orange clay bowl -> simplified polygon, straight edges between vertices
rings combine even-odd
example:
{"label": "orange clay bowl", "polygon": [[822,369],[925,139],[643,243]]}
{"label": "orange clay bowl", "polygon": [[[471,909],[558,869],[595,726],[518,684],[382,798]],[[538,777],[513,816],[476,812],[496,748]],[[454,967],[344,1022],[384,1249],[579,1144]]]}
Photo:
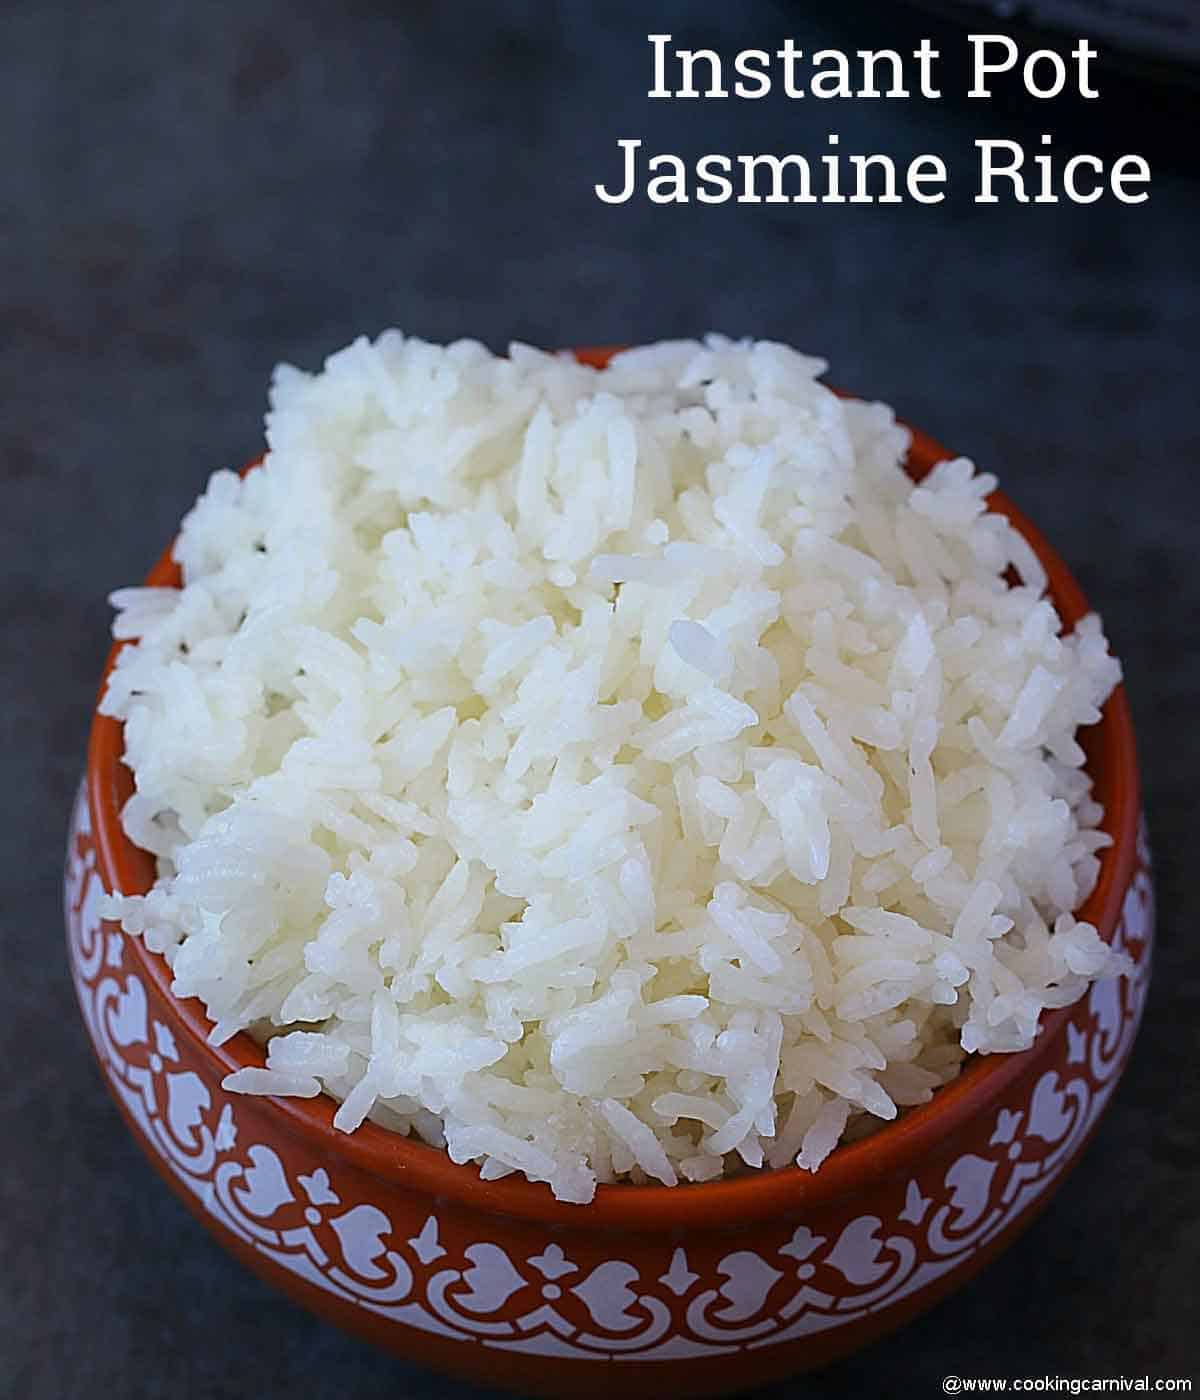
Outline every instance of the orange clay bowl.
{"label": "orange clay bowl", "polygon": [[[92,726],[86,782],[70,833],[65,887],[69,950],[81,1009],[106,1081],[131,1132],[166,1181],[232,1254],[313,1312],[404,1357],[479,1381],[547,1395],[597,1394],[618,1384],[627,1397],[711,1393],[748,1387],[827,1362],[894,1328],[960,1286],[1030,1223],[1082,1151],[1121,1074],[1137,1030],[1149,972],[1154,906],[1148,856],[1139,823],[1139,783],[1129,708],[1119,688],[1084,741],[1109,836],[1097,888],[1079,913],[1137,961],[1136,978],[1098,984],[1075,1006],[1045,1014],[1037,1044],[1023,1053],[976,1058],[929,1102],[862,1140],[837,1148],[815,1175],[793,1167],[682,1187],[603,1185],[586,1207],[557,1202],[546,1187],[515,1176],[489,1182],[440,1151],[367,1122],[351,1136],[333,1130],[333,1100],[266,1099],[227,1094],[220,1083],[232,1069],[265,1063],[263,1049],[244,1033],[216,1049],[205,1042],[210,1025],[198,1001],[175,999],[166,962],[97,916],[102,889],[145,892],[154,880],[154,860],[124,836],[118,814],[132,787],[119,723],[97,715]],[[999,494],[989,503],[1020,528],[1047,568],[1054,601],[1068,629],[1088,610],[1079,586],[1039,533]],[[950,453],[916,431],[907,466],[917,479]],[[180,584],[168,551],[146,580],[154,586]],[[580,351],[580,359],[602,365],[611,351]]]}

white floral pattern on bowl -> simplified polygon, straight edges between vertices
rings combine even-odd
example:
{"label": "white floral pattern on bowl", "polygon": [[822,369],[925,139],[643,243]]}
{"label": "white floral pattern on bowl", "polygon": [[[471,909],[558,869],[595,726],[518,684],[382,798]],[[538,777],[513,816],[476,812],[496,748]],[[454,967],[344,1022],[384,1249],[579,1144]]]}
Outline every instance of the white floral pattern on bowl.
{"label": "white floral pattern on bowl", "polygon": [[962,1267],[1031,1209],[1073,1160],[1113,1091],[1137,1031],[1148,983],[1153,925],[1153,891],[1144,832],[1114,942],[1138,960],[1132,981],[1098,983],[1071,1011],[1066,1071],[1046,1070],[1032,1085],[1020,1080],[995,1115],[985,1152],[968,1152],[898,1185],[892,1214],[858,1214],[821,1233],[789,1221],[769,1250],[733,1248],[709,1262],[664,1238],[654,1268],[615,1256],[581,1263],[556,1239],[519,1253],[487,1239],[452,1241],[435,1207],[415,1229],[347,1189],[319,1162],[290,1170],[273,1147],[243,1132],[240,1100],[207,1083],[185,1062],[171,1028],[153,1015],[152,998],[129,956],[126,936],[98,916],[102,886],[83,792],[74,809],[68,849],[65,903],[72,971],[84,1019],[109,1085],[145,1143],[219,1226],[305,1282],[407,1327],[498,1349],[593,1360],[698,1358],[766,1347],[843,1326],[898,1303]]}

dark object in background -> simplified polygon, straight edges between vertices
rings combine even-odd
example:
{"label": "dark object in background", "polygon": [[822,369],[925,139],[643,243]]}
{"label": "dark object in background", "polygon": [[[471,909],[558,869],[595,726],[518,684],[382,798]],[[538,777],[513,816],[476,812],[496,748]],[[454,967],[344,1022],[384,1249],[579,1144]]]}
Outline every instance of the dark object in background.
{"label": "dark object in background", "polygon": [[[1200,149],[1191,139],[1200,87],[1200,0],[911,0],[883,11],[871,11],[855,0],[840,0],[849,11],[847,23],[880,44],[904,49],[929,36],[939,52],[944,105],[959,114],[946,120],[946,133],[1002,134],[1027,141],[1049,131],[1061,145],[1114,157],[1132,151],[1147,155],[1156,178],[1200,175]],[[1023,55],[1038,47],[1064,52],[1076,39],[1087,38],[1099,52],[1093,67],[1101,99],[1083,99],[1070,84],[1054,101],[1031,100],[1019,80],[996,83],[989,103],[966,97],[972,75],[967,34],[1001,32],[1016,40]],[[803,12],[802,0],[794,0],[794,11]]]}
{"label": "dark object in background", "polygon": [[1200,83],[1200,4],[1195,0],[916,0],[922,7],[976,26],[983,20],[999,21],[1007,30],[1015,26],[1040,33],[1050,41],[1068,36],[1089,38],[1104,49],[1103,58],[1153,78]]}

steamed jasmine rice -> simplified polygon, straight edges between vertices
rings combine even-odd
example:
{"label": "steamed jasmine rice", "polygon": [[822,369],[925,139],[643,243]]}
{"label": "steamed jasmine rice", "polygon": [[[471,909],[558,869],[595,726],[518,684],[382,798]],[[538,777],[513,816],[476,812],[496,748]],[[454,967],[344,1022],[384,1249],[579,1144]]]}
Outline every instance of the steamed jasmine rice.
{"label": "steamed jasmine rice", "polygon": [[607,1181],[695,1182],[762,1165],[816,1169],[838,1143],[927,1100],[973,1054],[1029,1047],[1042,1013],[1128,966],[1074,913],[1095,884],[1104,837],[1077,740],[1120,678],[1094,615],[1064,636],[1036,556],[984,499],[996,483],[964,459],[942,464],[917,488],[901,468],[909,438],[885,405],[840,400],[816,381],[825,365],[780,345],[709,338],[626,351],[602,372],[519,345],[501,359],[473,341],[438,347],[391,332],[336,353],[315,376],[281,365],[272,381],[265,464],[245,477],[216,472],[175,544],[184,588],[120,590],[114,634],[128,639],[100,708],[121,720],[136,790],[121,816],[130,839],[157,857],[157,881],[145,897],[113,895],[107,912],[169,961],[177,995],[203,1000],[216,1044],[245,1029],[266,1045],[265,1065],[228,1076],[230,1091],[339,1099],[335,1125],[350,1133],[366,1119],[428,1141],[493,1178],[517,1171],[580,1203]]}

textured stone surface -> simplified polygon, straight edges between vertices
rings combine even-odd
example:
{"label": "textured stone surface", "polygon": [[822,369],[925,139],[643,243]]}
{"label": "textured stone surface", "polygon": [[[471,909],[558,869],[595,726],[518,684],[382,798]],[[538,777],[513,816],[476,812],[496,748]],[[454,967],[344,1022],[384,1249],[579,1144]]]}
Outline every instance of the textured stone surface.
{"label": "textured stone surface", "polygon": [[[1200,196],[1158,110],[1190,111],[1195,99],[1110,85],[1091,109],[900,103],[648,102],[643,34],[663,28],[692,46],[877,45],[944,31],[858,1],[756,7],[751,19],[719,6],[406,3],[114,3],[98,10],[47,0],[0,13],[0,248],[0,419],[4,824],[0,853],[7,974],[0,992],[0,1037],[19,1074],[1,1084],[0,1396],[24,1397],[466,1394],[315,1324],[227,1259],[146,1170],[104,1095],[78,1025],[60,942],[60,847],[105,641],[105,591],[140,576],[211,469],[256,454],[267,372],[280,356],[309,364],[359,331],[394,324],[429,337],[599,343],[719,330],[781,337],[829,355],[839,384],[886,398],[941,439],[995,470],[1078,570],[1128,667],[1159,865],[1161,932],[1157,980],[1132,1068],[1086,1159],[1044,1219],[986,1275],[905,1332],[780,1394],[935,1394],[942,1375],[1194,1375],[1200,1367],[1194,1265],[1200,1254],[1200,1106],[1195,1067],[1200,990],[1192,816],[1200,765],[1197,731],[1200,481],[1195,372],[1200,305],[1193,251]],[[601,207],[590,184],[613,176],[617,138],[640,134],[651,151],[819,151],[833,129],[847,151],[942,152],[955,172],[956,197],[940,208]],[[976,209],[969,201],[973,138],[1047,130],[1064,149],[1141,150],[1157,165],[1150,205]]]}

